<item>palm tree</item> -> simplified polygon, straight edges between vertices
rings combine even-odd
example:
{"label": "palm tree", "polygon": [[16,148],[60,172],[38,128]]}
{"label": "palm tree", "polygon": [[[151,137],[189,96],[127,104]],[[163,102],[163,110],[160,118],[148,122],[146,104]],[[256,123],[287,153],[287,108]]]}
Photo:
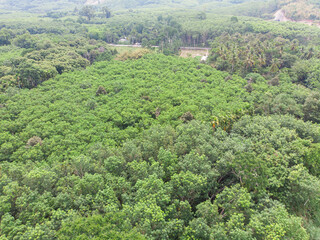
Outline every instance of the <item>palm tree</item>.
{"label": "palm tree", "polygon": [[260,54],[258,56],[258,62],[260,67],[263,67],[266,63],[266,61],[264,53]]}
{"label": "palm tree", "polygon": [[272,59],[270,70],[272,73],[275,73],[279,71],[280,63],[278,59]]}
{"label": "palm tree", "polygon": [[252,68],[254,65],[255,64],[253,60],[253,56],[251,55],[247,55],[247,58],[245,60],[245,64],[247,69]]}
{"label": "palm tree", "polygon": [[308,51],[308,52],[305,53],[305,57],[304,58],[308,60],[313,57],[314,53],[314,50],[311,46]]}

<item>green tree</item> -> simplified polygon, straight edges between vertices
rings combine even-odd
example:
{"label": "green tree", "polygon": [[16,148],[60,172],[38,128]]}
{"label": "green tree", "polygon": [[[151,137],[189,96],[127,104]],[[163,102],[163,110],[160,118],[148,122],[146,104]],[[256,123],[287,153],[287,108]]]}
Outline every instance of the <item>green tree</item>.
{"label": "green tree", "polygon": [[119,239],[123,240],[136,239],[141,240],[146,238],[131,227],[123,213],[109,213],[104,216],[98,215],[94,215],[86,217],[76,217],[68,221],[64,221],[61,228],[58,232],[58,238],[61,239],[70,239],[70,238],[78,240],[91,238],[96,239]]}
{"label": "green tree", "polygon": [[308,240],[309,237],[306,231],[302,226],[302,219],[298,217],[293,216],[289,214],[283,205],[277,202],[272,202],[270,207],[265,207],[265,209],[253,215],[249,223],[248,227],[253,230],[253,236],[259,239],[281,239],[286,238]]}
{"label": "green tree", "polygon": [[79,15],[82,16],[87,17],[88,21],[90,21],[93,17],[94,19],[95,13],[95,11],[93,7],[91,6],[85,6],[79,11]]}
{"label": "green tree", "polygon": [[106,18],[110,18],[111,17],[111,13],[108,7],[103,7],[102,10],[103,13]]}
{"label": "green tree", "polygon": [[12,39],[14,38],[15,34],[11,30],[4,28],[3,27],[0,31],[0,46],[4,45],[8,45],[10,44]]}
{"label": "green tree", "polygon": [[196,202],[202,199],[207,189],[207,178],[199,175],[194,174],[189,171],[185,172],[181,172],[178,174],[174,174],[169,182],[172,187],[172,194],[173,198],[177,198],[181,201],[183,201],[187,200],[191,205],[191,206]]}
{"label": "green tree", "polygon": [[35,48],[36,44],[35,40],[29,33],[25,33],[27,34],[20,35],[15,38],[13,42],[14,44],[15,45],[21,48],[27,48],[25,49]]}

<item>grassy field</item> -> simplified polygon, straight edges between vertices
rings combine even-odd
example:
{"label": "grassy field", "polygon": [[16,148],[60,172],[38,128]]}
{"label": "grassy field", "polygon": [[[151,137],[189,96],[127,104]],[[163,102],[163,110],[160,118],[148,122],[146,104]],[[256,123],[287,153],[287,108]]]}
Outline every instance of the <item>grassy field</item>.
{"label": "grassy field", "polygon": [[126,52],[136,52],[141,50],[142,49],[146,49],[144,48],[135,47],[119,46],[111,46],[111,48],[116,49],[118,51],[118,55],[121,54],[125,53]]}
{"label": "grassy field", "polygon": [[136,59],[139,58],[145,54],[152,52],[154,52],[154,51],[149,49],[140,47],[116,46],[111,46],[110,45],[111,49],[116,49],[118,53],[115,59],[118,60]]}
{"label": "grassy field", "polygon": [[186,58],[190,57],[194,58],[196,57],[200,57],[208,55],[208,50],[203,50],[199,49],[195,50],[189,49],[181,49],[180,52],[180,57]]}

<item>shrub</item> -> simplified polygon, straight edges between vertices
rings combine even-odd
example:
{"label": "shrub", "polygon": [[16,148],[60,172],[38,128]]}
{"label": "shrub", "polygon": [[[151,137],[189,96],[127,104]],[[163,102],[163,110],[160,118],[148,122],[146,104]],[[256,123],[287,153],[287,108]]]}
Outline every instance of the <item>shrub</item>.
{"label": "shrub", "polygon": [[107,92],[104,87],[100,86],[99,86],[96,92],[97,97],[98,96],[102,94],[105,95],[107,94]]}
{"label": "shrub", "polygon": [[34,136],[28,140],[26,147],[29,147],[27,148],[32,147],[38,145],[36,144],[42,145],[43,142],[41,138],[37,136]]}
{"label": "shrub", "polygon": [[185,123],[186,123],[194,119],[194,117],[189,111],[185,113],[179,118],[184,122]]}

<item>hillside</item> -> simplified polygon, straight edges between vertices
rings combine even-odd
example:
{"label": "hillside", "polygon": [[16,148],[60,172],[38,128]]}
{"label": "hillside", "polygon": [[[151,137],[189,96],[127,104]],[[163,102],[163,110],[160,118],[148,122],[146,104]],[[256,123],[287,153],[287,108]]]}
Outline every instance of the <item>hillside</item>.
{"label": "hillside", "polygon": [[251,2],[264,2],[267,0],[260,0],[256,1],[252,0],[222,0],[224,1],[216,0],[156,0],[152,1],[142,0],[121,0],[117,1],[111,0],[48,0],[41,1],[37,0],[23,0],[18,2],[13,0],[1,0],[1,4],[0,9],[15,10],[19,10],[33,12],[41,12],[63,10],[72,10],[76,7],[80,8],[85,5],[89,5],[97,7],[103,6],[107,6],[113,10],[133,9],[140,8],[191,8],[204,10],[209,9],[213,9],[231,7],[235,5],[240,5],[245,4]]}
{"label": "hillside", "polygon": [[26,11],[33,12],[37,12],[41,13],[51,11],[64,10],[64,11],[68,10],[72,10],[76,7],[82,7],[85,2],[85,0],[42,0],[44,1],[38,0],[23,0],[19,1],[13,0],[1,0],[1,2],[0,9],[13,10]]}
{"label": "hillside", "polygon": [[295,21],[304,20],[320,20],[320,2],[316,0],[280,0],[279,3],[279,8],[281,8],[284,12],[286,17],[290,19]]}
{"label": "hillside", "polygon": [[93,6],[97,8],[104,6],[108,6],[113,11],[128,9],[149,8],[161,8],[170,9],[182,8],[195,9],[203,11],[229,15],[241,15],[271,18],[271,13],[281,9],[285,12],[286,17],[292,20],[320,20],[319,2],[315,0],[184,0],[156,0],[152,1],[144,0],[121,0],[117,1],[109,0],[37,0],[23,0],[19,1],[9,0],[1,0],[0,10],[15,10],[42,13],[50,11],[70,11],[76,8],[81,8],[86,5]]}

